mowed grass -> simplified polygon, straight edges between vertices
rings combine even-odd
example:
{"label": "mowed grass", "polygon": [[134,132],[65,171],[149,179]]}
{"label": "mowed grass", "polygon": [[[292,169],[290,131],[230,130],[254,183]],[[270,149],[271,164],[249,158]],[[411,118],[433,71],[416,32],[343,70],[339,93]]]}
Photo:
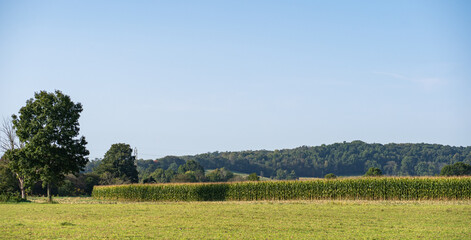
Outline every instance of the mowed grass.
{"label": "mowed grass", "polygon": [[76,200],[72,199],[58,199],[59,204],[28,203],[12,204],[0,204],[0,239],[153,239],[157,238],[170,239],[341,239],[468,239],[471,235],[471,201],[427,201],[423,202],[377,201],[302,201],[272,202],[196,202],[120,203],[109,201],[100,202],[85,198]]}

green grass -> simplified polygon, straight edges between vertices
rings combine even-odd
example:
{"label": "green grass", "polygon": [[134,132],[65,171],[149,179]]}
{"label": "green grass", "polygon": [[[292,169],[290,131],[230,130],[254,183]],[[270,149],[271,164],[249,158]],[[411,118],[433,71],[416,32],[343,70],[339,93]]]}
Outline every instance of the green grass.
{"label": "green grass", "polygon": [[471,201],[326,201],[246,202],[194,202],[122,203],[111,201],[98,201],[88,198],[54,198],[60,204],[44,204],[42,199],[35,198],[33,203],[0,204],[0,229],[2,239],[124,239],[130,238],[145,239],[162,238],[167,239],[328,239],[467,239],[471,234]]}

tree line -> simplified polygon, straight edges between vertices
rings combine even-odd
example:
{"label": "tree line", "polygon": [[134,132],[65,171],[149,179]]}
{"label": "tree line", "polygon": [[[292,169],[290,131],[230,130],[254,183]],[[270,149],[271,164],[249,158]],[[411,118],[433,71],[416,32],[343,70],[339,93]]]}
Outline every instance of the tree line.
{"label": "tree line", "polygon": [[214,182],[258,180],[258,176],[254,173],[248,176],[244,176],[237,174],[223,167],[207,171],[204,168],[199,162],[192,160],[185,160],[179,157],[173,156],[168,156],[155,160],[145,160],[141,159],[137,160],[131,153],[131,146],[121,143],[119,144],[113,144],[103,159],[97,159],[88,163],[84,170],[81,174],[98,177],[98,185],[114,185],[134,183],[158,183],[181,182]]}
{"label": "tree line", "polygon": [[380,169],[384,175],[395,176],[432,176],[440,174],[440,170],[446,165],[461,162],[471,164],[471,147],[457,147],[445,145],[420,143],[414,144],[410,143],[400,144],[393,143],[387,144],[370,144],[360,141],[353,141],[312,147],[304,146],[296,148],[270,151],[266,150],[230,152],[215,152],[181,157],[186,160],[194,160],[200,163],[203,167],[212,169],[224,167],[238,172],[255,172],[262,176],[274,178],[279,170],[294,171],[298,176],[309,177],[322,177],[329,173],[341,176],[357,176],[362,175],[371,167]]}

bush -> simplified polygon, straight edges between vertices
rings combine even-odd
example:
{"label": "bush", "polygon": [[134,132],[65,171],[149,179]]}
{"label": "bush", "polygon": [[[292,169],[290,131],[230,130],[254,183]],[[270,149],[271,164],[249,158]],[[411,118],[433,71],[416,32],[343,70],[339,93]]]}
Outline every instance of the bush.
{"label": "bush", "polygon": [[369,168],[367,172],[366,172],[364,176],[369,177],[382,176],[382,171],[378,168],[372,167],[370,168]]}
{"label": "bush", "polygon": [[21,197],[17,194],[11,193],[2,193],[4,194],[0,194],[0,202],[20,202],[22,201]]}
{"label": "bush", "polygon": [[235,176],[229,179],[228,178],[228,182],[238,182],[247,181],[247,177],[244,177],[240,175],[233,175]]}
{"label": "bush", "polygon": [[336,179],[337,177],[335,174],[331,173],[327,174],[324,176],[324,178],[329,179]]}
{"label": "bush", "polygon": [[100,180],[100,176],[98,174],[92,173],[86,173],[88,174],[84,174],[85,180],[85,192],[87,195],[91,195],[93,190],[93,188],[94,186],[99,184]]}
{"label": "bush", "polygon": [[258,181],[260,180],[259,175],[258,177],[256,173],[252,173],[250,174],[249,174],[247,179],[250,181]]}
{"label": "bush", "polygon": [[471,175],[471,165],[466,164],[462,162],[457,162],[457,163],[443,167],[440,173],[441,176],[462,176]]}
{"label": "bush", "polygon": [[217,168],[206,175],[206,179],[210,181],[211,182],[223,182],[227,181],[233,177],[234,175],[231,171],[227,170],[224,168]]}
{"label": "bush", "polygon": [[173,179],[170,181],[178,183],[192,182],[196,182],[197,180],[196,176],[194,171],[189,171],[185,173],[182,173],[175,175]]}
{"label": "bush", "polygon": [[2,159],[0,157],[0,194],[3,195],[18,195],[20,194],[20,190],[18,184],[18,180],[8,167],[7,163]]}
{"label": "bush", "polygon": [[58,189],[58,195],[61,196],[74,196],[76,195],[75,188],[74,184],[69,180],[64,180],[64,181]]}

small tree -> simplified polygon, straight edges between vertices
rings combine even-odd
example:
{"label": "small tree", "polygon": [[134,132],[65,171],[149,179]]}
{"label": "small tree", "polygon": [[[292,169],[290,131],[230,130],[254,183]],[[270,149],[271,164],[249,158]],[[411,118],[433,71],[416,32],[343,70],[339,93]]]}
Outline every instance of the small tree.
{"label": "small tree", "polygon": [[26,190],[30,188],[37,181],[38,177],[38,162],[33,159],[29,158],[25,155],[25,149],[12,149],[5,152],[5,157],[7,164],[8,168],[13,172],[18,180],[18,185],[20,190],[21,198],[26,201]]}
{"label": "small tree", "polygon": [[337,177],[335,174],[331,173],[327,174],[323,177],[326,179],[336,179]]}
{"label": "small tree", "polygon": [[[196,161],[192,160],[188,160],[185,164],[179,166],[178,171],[179,174],[184,174],[188,173],[187,175],[192,176],[194,176],[192,177],[190,177],[192,182],[193,181],[193,177],[197,180],[195,181],[204,181],[205,179],[204,169],[202,165],[201,165]],[[185,179],[185,177],[184,177],[180,179]],[[187,172],[191,172],[191,175],[190,173]]]}
{"label": "small tree", "polygon": [[189,160],[184,164],[179,166],[178,171],[178,173],[184,173],[188,171],[203,172],[204,172],[204,167],[202,166],[197,162],[193,160]]}
{"label": "small tree", "polygon": [[82,105],[71,101],[70,97],[57,90],[53,93],[42,91],[35,93],[34,98],[29,99],[24,107],[21,108],[18,115],[12,115],[13,120],[13,124],[20,141],[26,145],[17,152],[10,156],[17,156],[13,159],[23,162],[18,167],[29,174],[34,173],[38,175],[44,186],[47,186],[48,201],[52,202],[52,196],[50,191],[52,183],[58,183],[63,180],[65,175],[71,173],[77,173],[82,170],[88,161],[86,157],[89,153],[85,146],[87,143],[84,136],[77,138],[80,130],[78,120],[82,111]]}
{"label": "small tree", "polygon": [[233,177],[235,175],[230,171],[228,170],[223,167],[224,168],[218,168],[212,171],[206,175],[206,177],[209,181],[214,182],[221,182],[226,181]]}
{"label": "small tree", "polygon": [[256,173],[252,173],[248,175],[248,180],[251,181],[259,181],[260,179],[259,175],[258,177]]}
{"label": "small tree", "polygon": [[471,175],[471,165],[463,163],[464,162],[458,162],[456,163],[451,165],[447,165],[444,167],[442,169],[440,173],[441,176],[462,176]]}
{"label": "small tree", "polygon": [[373,168],[369,168],[367,172],[366,172],[364,176],[380,176],[382,175],[382,171],[378,168],[377,168],[371,167]]}
{"label": "small tree", "polygon": [[298,178],[294,170],[293,170],[287,175],[286,179],[289,180],[297,180]]}
{"label": "small tree", "polygon": [[113,144],[107,152],[106,152],[101,164],[97,167],[97,171],[100,175],[102,179],[102,184],[134,183],[138,183],[138,173],[134,162],[135,158],[132,154],[132,150],[129,144],[119,143],[117,144]]}
{"label": "small tree", "polygon": [[32,180],[36,178],[36,174],[31,166],[31,162],[30,162],[25,158],[24,153],[19,150],[25,145],[19,141],[18,137],[14,128],[12,120],[4,118],[0,130],[0,151],[5,153],[2,159],[4,165],[3,167],[13,172],[16,177],[18,181],[18,186],[20,190],[21,198],[26,201],[26,191],[28,183],[32,183],[31,179]]}
{"label": "small tree", "polygon": [[279,169],[276,172],[276,174],[275,179],[279,180],[283,180],[286,179],[288,174],[287,175],[287,170]]}

